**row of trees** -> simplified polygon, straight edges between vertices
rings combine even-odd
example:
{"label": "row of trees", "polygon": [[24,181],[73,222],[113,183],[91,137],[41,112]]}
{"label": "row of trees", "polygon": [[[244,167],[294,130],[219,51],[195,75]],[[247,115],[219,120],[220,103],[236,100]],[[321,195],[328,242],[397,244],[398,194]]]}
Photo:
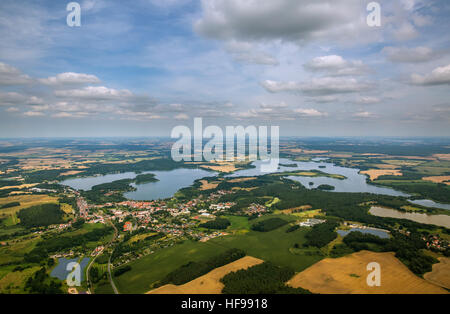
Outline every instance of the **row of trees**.
{"label": "row of trees", "polygon": [[274,217],[276,218],[271,218],[261,221],[258,222],[253,225],[252,225],[251,229],[255,231],[264,232],[268,232],[276,229],[287,224],[288,223],[287,221],[280,218]]}

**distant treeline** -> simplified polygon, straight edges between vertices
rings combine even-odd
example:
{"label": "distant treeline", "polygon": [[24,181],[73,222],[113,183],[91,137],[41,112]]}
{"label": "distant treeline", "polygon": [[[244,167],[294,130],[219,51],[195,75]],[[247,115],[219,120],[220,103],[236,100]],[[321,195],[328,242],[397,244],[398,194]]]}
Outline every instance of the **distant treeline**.
{"label": "distant treeline", "polygon": [[180,285],[184,284],[201,276],[204,275],[214,269],[223,266],[239,259],[245,256],[247,254],[243,251],[238,249],[231,249],[221,254],[204,261],[196,262],[190,262],[171,272],[161,281],[159,285],[171,284]]}
{"label": "distant treeline", "polygon": [[446,154],[450,153],[450,149],[448,147],[448,143],[416,143],[413,145],[402,145],[397,142],[395,143],[377,143],[369,144],[362,142],[358,143],[358,145],[354,145],[354,143],[347,143],[337,144],[336,141],[325,141],[321,143],[317,142],[315,143],[311,142],[305,144],[303,139],[300,145],[304,148],[314,150],[322,150],[340,152],[350,152],[363,154],[368,153],[382,154],[402,156],[429,156],[433,154]]}
{"label": "distant treeline", "polygon": [[296,274],[293,270],[287,267],[278,267],[269,262],[267,262],[251,267],[245,270],[241,270],[227,274],[220,281],[225,285],[222,291],[225,294],[235,294],[237,295],[248,294],[307,294],[311,292],[301,288],[293,288],[284,284]]}
{"label": "distant treeline", "polygon": [[[118,164],[96,163],[91,165],[87,164],[88,169],[83,169],[83,176],[103,175],[113,173],[121,173],[130,172],[141,173],[147,171],[157,170],[162,171],[171,170],[179,168],[195,168],[195,165],[187,164],[180,162],[176,162],[168,158],[161,159],[145,160],[135,163]],[[60,177],[61,173],[66,172],[71,169],[59,169],[55,170],[45,170],[29,172],[24,173],[23,175],[27,183],[40,183],[46,181],[51,181],[65,179],[76,176],[77,175]]]}
{"label": "distant treeline", "polygon": [[46,204],[38,205],[23,209],[18,212],[17,216],[20,220],[20,224],[27,228],[46,226],[63,222],[63,218],[64,212],[60,208],[59,204],[48,203],[50,204]]}
{"label": "distant treeline", "polygon": [[435,200],[436,202],[450,203],[450,186],[443,183],[419,182],[413,182],[413,183],[398,181],[398,179],[402,177],[397,177],[397,182],[394,180],[387,182],[382,182],[382,185],[391,187],[395,189],[403,191],[409,194],[416,194],[421,196],[422,198]]}

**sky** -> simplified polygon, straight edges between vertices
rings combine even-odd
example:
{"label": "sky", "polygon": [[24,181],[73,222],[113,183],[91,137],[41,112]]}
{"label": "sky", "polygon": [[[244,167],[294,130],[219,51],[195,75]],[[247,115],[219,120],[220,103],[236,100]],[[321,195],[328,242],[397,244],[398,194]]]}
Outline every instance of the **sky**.
{"label": "sky", "polygon": [[113,136],[169,136],[176,125],[192,126],[195,117],[203,118],[203,126],[279,126],[281,135],[288,136],[450,136],[450,2],[446,0],[380,0],[380,26],[370,26],[367,21],[369,0],[140,0],[128,1],[106,0],[80,0],[81,23],[79,27],[68,27],[66,6],[71,1],[53,0],[1,0],[0,8],[0,137],[90,137]]}

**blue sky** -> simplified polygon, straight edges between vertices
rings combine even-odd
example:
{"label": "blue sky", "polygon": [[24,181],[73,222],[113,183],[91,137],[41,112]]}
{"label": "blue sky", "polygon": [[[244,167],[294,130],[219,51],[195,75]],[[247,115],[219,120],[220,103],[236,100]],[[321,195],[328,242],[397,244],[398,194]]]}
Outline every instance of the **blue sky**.
{"label": "blue sky", "polygon": [[360,0],[137,0],[133,1],[81,0],[81,27],[69,27],[66,23],[68,1],[24,1],[2,0],[0,7],[0,137],[67,136],[170,136],[171,129],[177,125],[192,125],[193,117],[203,117],[206,125],[278,125],[282,135],[312,136],[369,135],[392,136],[450,136],[450,38],[446,30],[450,28],[450,2],[443,0],[416,0],[378,1],[381,7],[381,27],[369,27],[366,22],[368,1]]}

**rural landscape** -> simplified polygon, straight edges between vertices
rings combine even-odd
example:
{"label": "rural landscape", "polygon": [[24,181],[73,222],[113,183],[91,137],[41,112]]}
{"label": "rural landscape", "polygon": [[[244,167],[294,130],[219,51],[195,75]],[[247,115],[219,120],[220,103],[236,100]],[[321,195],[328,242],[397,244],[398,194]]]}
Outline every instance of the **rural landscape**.
{"label": "rural landscape", "polygon": [[[449,274],[450,232],[450,149],[446,141],[433,143],[405,139],[402,145],[385,140],[368,144],[359,141],[340,139],[341,144],[333,144],[337,140],[292,139],[280,141],[280,167],[272,173],[261,173],[255,163],[236,158],[233,166],[207,162],[173,162],[169,157],[168,140],[75,140],[3,141],[1,146],[0,251],[0,288],[2,293],[193,294],[357,293],[442,294],[450,289]],[[372,262],[380,263],[382,273],[382,286],[373,288],[366,284],[367,265]],[[69,286],[67,280],[71,270],[66,267],[69,262],[79,262],[82,275],[81,286]],[[148,189],[162,194],[154,199],[139,199]],[[168,196],[161,187],[172,186],[173,195]],[[176,180],[181,175],[191,181]]]}
{"label": "rural landscape", "polygon": [[[431,295],[448,297],[450,290],[450,64],[450,0],[79,0],[71,1],[0,0],[0,296],[10,303],[12,299],[55,294],[59,300],[85,294],[91,300],[102,294],[115,300],[107,303],[131,308],[136,302],[118,302],[121,297],[142,298],[151,310],[162,304],[164,310],[197,311],[276,311],[290,302],[298,311],[304,308],[303,298],[329,295]],[[58,311],[79,304],[68,300],[63,306],[41,303]]]}

